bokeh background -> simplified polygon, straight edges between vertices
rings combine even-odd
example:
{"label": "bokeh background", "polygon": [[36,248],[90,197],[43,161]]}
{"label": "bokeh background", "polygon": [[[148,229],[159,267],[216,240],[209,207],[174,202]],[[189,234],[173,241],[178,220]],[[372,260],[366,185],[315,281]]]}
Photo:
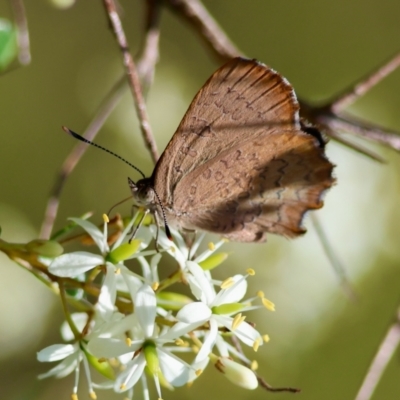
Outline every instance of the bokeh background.
{"label": "bokeh background", "polygon": [[[308,235],[294,241],[272,236],[264,245],[238,244],[226,246],[232,254],[220,271],[221,278],[252,266],[258,274],[250,283],[252,291],[263,290],[276,305],[276,312],[253,312],[250,317],[261,331],[270,335],[271,341],[256,354],[260,367],[259,371],[271,385],[300,387],[302,394],[269,394],[260,389],[250,392],[228,384],[224,377],[211,367],[190,389],[183,388],[171,393],[164,392],[164,399],[218,399],[222,397],[253,400],[266,398],[321,400],[353,399],[382,338],[394,320],[400,301],[400,153],[369,143],[365,144],[386,159],[388,163],[381,165],[331,140],[326,151],[336,166],[337,185],[326,195],[326,205],[317,215],[346,271],[357,297],[355,302],[347,297],[323,251],[310,219],[306,221]],[[76,143],[59,129],[63,124],[79,132],[83,131],[103,97],[122,73],[121,57],[109,28],[102,2],[79,0],[74,7],[63,11],[44,1],[26,2],[33,59],[31,65],[0,76],[0,223],[4,240],[23,242],[37,237],[51,186],[63,161]],[[379,65],[400,48],[400,4],[399,0],[274,1],[206,0],[205,4],[216,19],[243,52],[268,64],[288,78],[302,98],[318,102],[333,96]],[[0,253],[0,399],[68,399],[74,379],[38,381],[35,376],[51,367],[36,362],[36,352],[47,345],[60,342],[59,327],[62,320],[60,302],[40,283]],[[149,114],[159,148],[163,149],[172,135],[195,93],[218,65],[193,31],[168,10],[164,10],[161,25],[161,53],[154,84],[148,95]],[[97,218],[113,204],[129,195],[126,176],[138,179],[137,174],[120,162],[92,148],[86,155],[70,178],[63,192],[57,227],[61,227],[68,216],[78,216],[91,209]],[[150,174],[152,165],[139,133],[132,100],[128,92],[96,139]],[[400,132],[400,71],[396,71],[349,109],[352,114]],[[142,36],[144,6],[142,1],[121,1],[125,28],[133,54],[137,50]],[[400,365],[397,351],[380,383],[374,399],[400,399]],[[8,2],[1,1],[0,17],[12,18]],[[100,399],[120,398],[104,392],[97,392]],[[79,398],[87,398],[83,379]]]}

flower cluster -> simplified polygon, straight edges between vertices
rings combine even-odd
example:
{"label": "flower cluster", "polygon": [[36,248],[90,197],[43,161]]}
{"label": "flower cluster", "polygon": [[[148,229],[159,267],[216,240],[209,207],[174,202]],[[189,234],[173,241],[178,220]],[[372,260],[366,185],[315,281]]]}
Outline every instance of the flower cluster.
{"label": "flower cluster", "polygon": [[[268,335],[262,336],[253,325],[245,321],[245,312],[260,307],[274,310],[273,304],[260,292],[252,298],[245,298],[247,289],[247,278],[255,273],[250,269],[243,275],[235,275],[223,281],[212,279],[211,271],[228,257],[226,253],[217,252],[224,242],[210,243],[207,250],[200,252],[199,247],[205,235],[200,235],[189,246],[179,232],[172,230],[174,241],[170,241],[162,230],[153,225],[140,227],[134,240],[129,240],[129,234],[136,219],[136,215],[112,244],[108,232],[108,219],[105,215],[103,231],[87,220],[74,218],[71,222],[81,227],[97,246],[100,254],[80,251],[63,254],[53,259],[42,257],[42,262],[47,263],[49,273],[59,278],[58,284],[67,320],[61,328],[62,337],[68,343],[49,346],[38,353],[38,360],[45,362],[60,361],[57,365],[39,377],[62,377],[75,372],[75,382],[72,392],[72,399],[77,400],[80,366],[84,368],[91,398],[96,399],[95,389],[110,389],[116,392],[126,392],[126,398],[133,399],[133,391],[140,380],[144,399],[149,399],[147,379],[151,377],[161,400],[161,387],[170,389],[195,381],[210,362],[233,383],[248,389],[257,388],[258,380],[251,367],[255,365],[230,340],[235,339],[257,351],[258,347],[268,340]],[[175,273],[160,280],[159,265],[163,257],[173,257],[177,266]],[[192,294],[188,296],[168,290],[173,283],[186,284]],[[93,368],[104,376],[104,382],[94,383],[90,377]],[[157,241],[156,250],[150,250],[149,245],[154,237]],[[71,304],[78,308],[78,312],[70,313]],[[80,283],[71,291],[70,282]],[[126,265],[129,260],[135,265],[135,269]]]}

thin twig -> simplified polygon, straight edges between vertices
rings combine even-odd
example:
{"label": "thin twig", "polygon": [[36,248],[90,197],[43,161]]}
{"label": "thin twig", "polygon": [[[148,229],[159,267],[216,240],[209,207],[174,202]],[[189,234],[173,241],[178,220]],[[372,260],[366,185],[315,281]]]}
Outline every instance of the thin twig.
{"label": "thin twig", "polygon": [[152,157],[154,164],[158,159],[158,153],[155,141],[150,126],[145,103],[141,88],[139,77],[135,64],[129,50],[128,43],[115,4],[114,0],[103,0],[107,15],[119,46],[123,54],[123,61],[128,78],[129,85],[131,89],[143,137]]}
{"label": "thin twig", "polygon": [[396,150],[400,151],[400,135],[393,131],[387,130],[378,126],[374,124],[369,124],[362,121],[357,120],[352,117],[337,116],[334,118],[329,118],[325,121],[330,126],[332,130],[339,131],[349,131],[354,134],[363,138],[365,138],[375,142],[387,145]]}
{"label": "thin twig", "polygon": [[373,360],[355,399],[356,400],[370,400],[388,364],[400,343],[400,314],[398,311],[397,321],[390,327],[377,352]]}
{"label": "thin twig", "polygon": [[337,142],[343,145],[347,148],[355,151],[360,154],[380,163],[385,164],[386,160],[375,152],[357,143],[351,141],[346,138],[340,133],[337,131],[329,130],[328,136],[333,139]]}
{"label": "thin twig", "polygon": [[315,213],[311,213],[311,218],[313,225],[321,244],[325,254],[334,270],[340,281],[340,283],[345,292],[348,297],[354,301],[357,297],[347,277],[345,268],[334,249],[327,236],[318,218]]}
{"label": "thin twig", "polygon": [[[67,179],[81,158],[84,154],[88,147],[85,143],[78,143],[64,162],[59,173],[56,178],[46,208],[40,236],[42,238],[49,238],[58,212],[60,196]],[[149,0],[149,5],[148,18],[146,26],[146,33],[142,47],[141,55],[138,62],[138,70],[141,78],[145,83],[145,87],[150,87],[154,75],[155,65],[158,59],[159,30],[158,25],[158,18],[159,6],[150,3],[154,0]],[[123,75],[104,98],[95,115],[83,135],[87,140],[93,140],[96,135],[118,103],[126,87],[126,77]]]}
{"label": "thin twig", "polygon": [[371,73],[362,79],[361,79],[354,85],[353,85],[335,98],[331,103],[331,110],[336,114],[340,113],[340,111],[352,104],[352,103],[365,94],[387,76],[392,72],[397,69],[400,65],[400,53],[396,53],[395,55],[390,58],[387,62]]}
{"label": "thin twig", "polygon": [[167,0],[172,9],[185,17],[192,26],[194,26],[210,49],[217,57],[223,61],[227,61],[243,54],[237,48],[199,0]]}
{"label": "thin twig", "polygon": [[24,4],[22,0],[12,0],[11,4],[17,29],[17,39],[19,52],[18,57],[20,64],[25,65],[29,64],[31,61],[30,44],[30,40],[28,26]]}
{"label": "thin twig", "polygon": [[140,77],[144,94],[147,93],[154,80],[155,66],[159,58],[159,40],[160,36],[159,21],[161,9],[159,0],[147,0],[147,12],[146,25],[145,29],[146,33],[143,45],[137,59],[139,60],[137,63],[137,70]]}

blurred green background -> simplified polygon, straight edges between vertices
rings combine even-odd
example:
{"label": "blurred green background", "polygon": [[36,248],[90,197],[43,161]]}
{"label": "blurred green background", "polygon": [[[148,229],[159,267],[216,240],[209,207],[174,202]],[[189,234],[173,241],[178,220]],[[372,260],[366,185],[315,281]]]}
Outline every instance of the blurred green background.
{"label": "blurred green background", "polygon": [[[344,293],[322,250],[310,220],[305,221],[310,231],[305,237],[294,241],[272,236],[264,245],[239,244],[227,245],[232,254],[219,273],[222,278],[252,266],[258,275],[250,281],[251,291],[262,290],[276,305],[276,312],[253,312],[249,317],[261,332],[269,334],[272,340],[255,354],[260,366],[259,371],[271,385],[300,387],[302,394],[270,394],[260,389],[250,392],[228,384],[224,377],[211,367],[190,389],[178,389],[173,394],[164,391],[164,399],[218,399],[222,397],[253,400],[266,398],[320,400],[353,399],[382,338],[395,317],[400,300],[400,173],[400,154],[372,144],[367,144],[388,161],[382,166],[332,141],[326,151],[336,166],[337,185],[327,194],[325,207],[317,214],[336,252],[346,266],[348,277],[358,295],[358,301],[351,301]],[[31,65],[0,76],[0,172],[1,176],[0,223],[4,240],[23,242],[37,237],[51,186],[63,161],[76,143],[61,131],[61,124],[82,133],[102,99],[122,72],[121,55],[110,32],[101,1],[81,1],[64,12],[45,1],[26,2],[33,59]],[[316,102],[329,98],[372,70],[400,49],[400,2],[396,0],[341,0],[333,1],[297,0],[209,1],[203,2],[242,52],[273,67],[287,77],[301,97]],[[37,381],[36,376],[51,367],[36,362],[36,352],[47,345],[60,342],[61,304],[44,286],[0,254],[0,399],[69,399],[73,379]],[[195,93],[218,65],[193,31],[168,10],[164,10],[161,25],[161,53],[154,84],[148,96],[150,118],[160,151],[167,144]],[[129,195],[126,176],[138,179],[137,174],[124,164],[91,148],[71,176],[63,193],[56,227],[61,227],[67,218],[93,209],[97,218],[113,204]],[[153,167],[140,136],[131,97],[128,92],[96,139],[150,174]],[[350,108],[350,112],[369,121],[400,131],[400,71],[396,71]],[[144,23],[143,1],[121,1],[126,31],[133,54],[138,49]],[[374,399],[400,399],[400,368],[398,351],[379,385]],[[8,2],[1,1],[0,17],[12,18]],[[100,399],[121,398],[104,392],[97,392]],[[87,398],[85,382],[81,381],[80,399]]]}

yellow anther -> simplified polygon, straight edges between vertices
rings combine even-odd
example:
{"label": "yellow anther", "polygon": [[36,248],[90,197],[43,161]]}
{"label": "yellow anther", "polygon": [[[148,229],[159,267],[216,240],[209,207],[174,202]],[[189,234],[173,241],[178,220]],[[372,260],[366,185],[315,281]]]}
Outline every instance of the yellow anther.
{"label": "yellow anther", "polygon": [[132,344],[132,342],[131,338],[127,338],[126,337],[125,342],[129,348]]}
{"label": "yellow anther", "polygon": [[264,342],[266,343],[270,341],[270,339],[269,335],[266,334],[262,336]]}
{"label": "yellow anther", "polygon": [[195,345],[192,346],[192,350],[196,355],[199,351],[199,347]]}
{"label": "yellow anther", "polygon": [[196,376],[200,376],[203,372],[203,370],[201,369],[199,369],[195,371]]}
{"label": "yellow anther", "polygon": [[103,219],[104,224],[105,223],[109,223],[109,219],[107,215],[108,214],[104,214],[102,215]]}
{"label": "yellow anther", "polygon": [[253,349],[256,353],[257,352],[260,345],[261,339],[262,338],[257,338],[253,343]]}
{"label": "yellow anther", "polygon": [[253,276],[255,275],[255,270],[251,268],[248,268],[246,271],[248,275]]}
{"label": "yellow anther", "polygon": [[215,249],[215,244],[213,242],[209,242],[208,245],[208,247],[210,251],[214,251]]}
{"label": "yellow anther", "polygon": [[242,316],[241,312],[240,314],[239,312],[234,318],[232,322],[232,330],[233,330],[237,329],[240,324],[245,320],[246,316]]}
{"label": "yellow anther", "polygon": [[230,277],[228,278],[224,281],[221,283],[220,288],[222,289],[226,289],[233,285],[235,283],[232,277]]}
{"label": "yellow anther", "polygon": [[256,371],[258,368],[258,362],[255,360],[253,360],[250,365],[250,367],[252,371]]}
{"label": "yellow anther", "polygon": [[152,286],[153,291],[156,291],[159,287],[160,286],[159,282],[153,282],[151,288]]}
{"label": "yellow anther", "polygon": [[257,296],[261,298],[264,298],[265,296],[264,292],[260,290],[257,292]]}
{"label": "yellow anther", "polygon": [[269,300],[265,298],[262,298],[262,302],[264,306],[265,307],[269,310],[271,311],[275,311],[275,304]]}
{"label": "yellow anther", "polygon": [[76,393],[72,393],[74,394],[71,394],[71,400],[78,400],[78,395]]}
{"label": "yellow anther", "polygon": [[96,394],[94,391],[90,391],[92,392],[89,392],[89,395],[91,399],[95,400],[97,399],[97,395]]}

